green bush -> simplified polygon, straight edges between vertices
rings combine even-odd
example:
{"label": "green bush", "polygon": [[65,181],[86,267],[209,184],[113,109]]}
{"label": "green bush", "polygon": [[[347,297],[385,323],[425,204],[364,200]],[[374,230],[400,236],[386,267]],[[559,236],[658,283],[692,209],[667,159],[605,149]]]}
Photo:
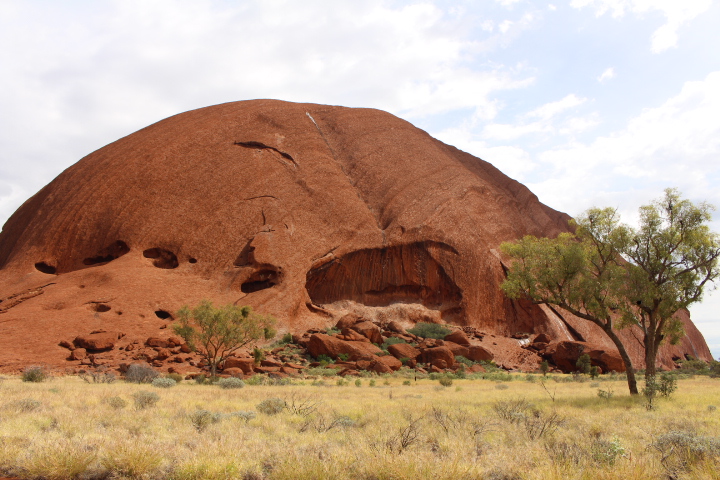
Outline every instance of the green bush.
{"label": "green bush", "polygon": [[177,383],[179,384],[180,383],[183,381],[183,376],[177,373],[168,373],[165,378],[169,378],[173,380]]}
{"label": "green bush", "polygon": [[329,356],[325,354],[321,354],[317,356],[316,360],[322,364],[326,365],[334,362],[334,360]]}
{"label": "green bush", "polygon": [[125,373],[125,381],[133,383],[150,383],[159,376],[159,373],[147,364],[131,364]]}
{"label": "green bush", "polygon": [[220,388],[227,389],[237,389],[245,387],[245,382],[239,378],[231,377],[229,378],[220,378],[217,383]]}
{"label": "green bush", "polygon": [[139,391],[133,394],[133,398],[135,403],[135,409],[139,410],[152,407],[156,405],[160,398],[156,393],[147,391]]}
{"label": "green bush", "polygon": [[47,380],[49,376],[47,372],[43,367],[39,366],[31,366],[24,369],[22,375],[22,382],[29,382],[38,383]]}
{"label": "green bush", "polygon": [[408,386],[412,384],[413,383],[409,380],[404,380],[403,383],[403,385]]}
{"label": "green bush", "polygon": [[582,354],[577,361],[576,365],[581,373],[586,374],[590,374],[591,364],[591,357],[587,354]]}
{"label": "green bush", "polygon": [[153,380],[151,384],[155,387],[162,388],[169,388],[174,387],[177,383],[176,381],[171,378],[162,377],[158,377]]}
{"label": "green bush", "polygon": [[448,387],[452,386],[453,382],[453,381],[452,377],[448,376],[441,376],[438,380],[440,384],[444,387]]}
{"label": "green bush", "polygon": [[406,330],[412,334],[424,338],[442,339],[451,332],[451,330],[441,325],[432,323],[419,322],[412,329]]}
{"label": "green bush", "polygon": [[460,363],[462,365],[468,366],[472,366],[476,363],[475,362],[463,356],[459,355],[458,354],[455,358],[456,362]]}
{"label": "green bush", "polygon": [[201,434],[206,428],[212,424],[217,423],[222,419],[221,414],[212,412],[204,409],[200,409],[188,415],[195,429]]}
{"label": "green bush", "polygon": [[261,413],[268,415],[275,415],[281,413],[287,406],[285,401],[277,397],[273,397],[262,401],[256,406],[257,410]]}
{"label": "green bush", "polygon": [[359,379],[356,379],[355,382],[355,386],[357,387],[361,387],[362,383],[363,382]]}
{"label": "green bush", "polygon": [[670,397],[677,389],[677,376],[669,372],[665,372],[660,375],[659,381],[657,383],[658,394],[666,398],[670,398]]}

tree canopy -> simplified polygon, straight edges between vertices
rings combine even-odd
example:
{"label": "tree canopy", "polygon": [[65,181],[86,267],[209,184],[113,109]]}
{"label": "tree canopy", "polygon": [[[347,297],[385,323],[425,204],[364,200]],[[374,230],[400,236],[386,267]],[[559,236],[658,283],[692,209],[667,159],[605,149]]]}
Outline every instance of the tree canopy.
{"label": "tree canopy", "polygon": [[502,288],[510,298],[526,297],[535,302],[558,306],[579,317],[600,326],[617,347],[625,363],[631,393],[637,393],[632,363],[616,332],[617,328],[635,326],[642,332],[640,340],[645,352],[646,375],[654,376],[656,370],[655,363],[659,346],[665,338],[675,343],[683,336],[682,324],[672,316],[679,310],[701,300],[705,288],[719,276],[720,242],[708,225],[713,207],[706,203],[695,204],[681,197],[676,189],[667,189],[663,198],[640,208],[639,226],[635,228],[621,223],[617,210],[610,208],[592,208],[576,219],[576,233],[563,233],[553,239],[528,236],[516,242],[508,242],[501,245],[502,251],[514,259]]}
{"label": "tree canopy", "polygon": [[210,301],[204,300],[192,310],[186,305],[176,313],[180,321],[173,326],[175,332],[183,338],[191,349],[198,352],[207,362],[212,376],[216,375],[218,366],[227,358],[239,349],[262,338],[269,339],[275,336],[274,324],[276,320],[272,317],[260,315],[253,312],[251,307],[245,306],[226,305],[215,308]]}

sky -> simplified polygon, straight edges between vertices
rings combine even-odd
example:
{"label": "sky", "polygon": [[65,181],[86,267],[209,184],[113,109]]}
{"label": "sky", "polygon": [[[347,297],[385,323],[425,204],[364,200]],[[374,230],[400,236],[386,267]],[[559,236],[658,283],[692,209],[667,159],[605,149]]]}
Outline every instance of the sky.
{"label": "sky", "polygon": [[[543,203],[574,216],[593,206],[615,206],[628,224],[637,221],[637,208],[661,196],[665,188],[676,187],[690,200],[720,205],[720,7],[720,0],[457,0],[453,1],[259,0],[108,0],[102,1],[0,0],[0,225],[33,194],[76,161],[98,148],[171,115],[219,103],[259,98],[383,109],[411,122],[437,138],[492,163],[504,173],[528,186]],[[720,292],[707,292],[704,301],[690,310],[716,358],[720,356]],[[720,233],[720,212],[716,212],[711,228]]]}

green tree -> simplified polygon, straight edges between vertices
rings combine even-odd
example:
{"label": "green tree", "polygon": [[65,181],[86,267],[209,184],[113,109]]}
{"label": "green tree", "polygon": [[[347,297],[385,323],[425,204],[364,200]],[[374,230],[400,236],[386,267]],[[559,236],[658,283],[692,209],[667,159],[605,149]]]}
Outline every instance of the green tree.
{"label": "green tree", "polygon": [[672,317],[676,312],[700,300],[705,286],[717,279],[719,272],[720,241],[708,226],[712,207],[704,202],[698,205],[682,198],[676,189],[667,189],[663,198],[640,208],[640,224],[637,229],[621,224],[615,209],[592,208],[576,219],[576,234],[564,233],[554,239],[526,237],[516,242],[503,243],[501,250],[514,259],[502,288],[510,298],[526,297],[536,302],[560,307],[578,317],[596,324],[604,331],[617,347],[626,367],[629,389],[632,394],[638,393],[633,365],[623,344],[616,333],[616,328],[635,326],[642,332],[641,343],[645,351],[646,376],[655,376],[658,347],[664,338],[677,342],[683,334],[681,322]]}
{"label": "green tree", "polygon": [[226,359],[240,348],[253,343],[262,338],[269,339],[275,336],[274,324],[276,320],[272,317],[260,315],[253,312],[251,307],[228,305],[215,308],[209,300],[203,300],[199,305],[192,309],[187,306],[182,307],[177,313],[179,321],[173,325],[174,331],[185,340],[192,350],[198,352],[206,361],[214,378],[216,375],[218,366]]}

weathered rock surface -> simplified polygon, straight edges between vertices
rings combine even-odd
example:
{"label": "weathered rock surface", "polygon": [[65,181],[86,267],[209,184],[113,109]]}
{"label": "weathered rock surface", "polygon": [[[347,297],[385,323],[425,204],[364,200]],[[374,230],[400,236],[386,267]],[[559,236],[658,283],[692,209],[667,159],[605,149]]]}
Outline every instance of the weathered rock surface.
{"label": "weathered rock surface", "polygon": [[[529,190],[490,164],[435,139],[405,121],[381,111],[262,100],[217,105],[176,115],[121,139],[85,157],[24,203],[3,227],[0,238],[0,370],[17,370],[28,364],[63,365],[69,353],[57,342],[99,329],[116,329],[135,339],[160,338],[179,307],[208,298],[219,304],[247,304],[276,317],[284,331],[296,332],[331,327],[347,314],[404,329],[419,321],[435,321],[473,327],[505,338],[517,333],[546,334],[550,340],[586,341],[607,352],[613,348],[595,325],[524,302],[507,300],[498,287],[504,276],[498,244],[524,235],[553,236],[568,229],[568,216],[542,205]],[[683,317],[688,335],[679,346],[663,348],[659,359],[664,366],[687,353],[710,361],[710,353],[697,329]],[[491,350],[495,358],[519,365],[535,362],[513,348],[511,354]],[[133,347],[133,355],[147,360],[153,355],[140,342]],[[642,368],[642,355],[635,349],[630,353]],[[350,316],[341,328],[354,326]]]}

